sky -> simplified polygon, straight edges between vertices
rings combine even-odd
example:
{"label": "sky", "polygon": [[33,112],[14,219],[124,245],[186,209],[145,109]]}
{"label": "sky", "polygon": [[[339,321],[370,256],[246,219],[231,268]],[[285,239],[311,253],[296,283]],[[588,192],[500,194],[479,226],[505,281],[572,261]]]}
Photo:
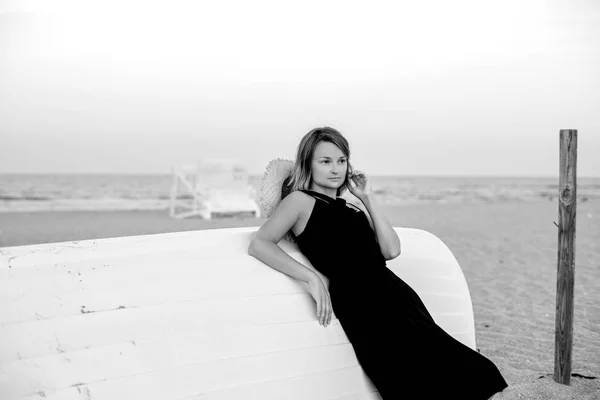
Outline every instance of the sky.
{"label": "sky", "polygon": [[559,130],[578,129],[578,176],[600,176],[600,3],[594,0],[420,1],[224,1],[169,1],[107,0],[100,2],[66,1],[0,1],[0,173],[169,173],[172,165],[189,164],[204,158],[238,159],[253,174],[262,173],[269,160],[279,157],[293,159],[301,136],[316,126],[331,126],[341,131],[350,143],[353,167],[374,175],[559,176]]}

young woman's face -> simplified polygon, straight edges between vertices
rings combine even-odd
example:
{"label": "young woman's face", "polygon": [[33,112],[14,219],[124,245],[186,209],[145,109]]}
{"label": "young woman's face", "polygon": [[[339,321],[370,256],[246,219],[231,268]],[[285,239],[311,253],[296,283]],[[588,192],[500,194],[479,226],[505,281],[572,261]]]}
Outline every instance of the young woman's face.
{"label": "young woman's face", "polygon": [[330,142],[321,141],[316,146],[311,165],[312,169],[312,177],[313,183],[325,188],[334,189],[338,189],[344,182],[346,177],[348,161],[343,152],[334,144]]}

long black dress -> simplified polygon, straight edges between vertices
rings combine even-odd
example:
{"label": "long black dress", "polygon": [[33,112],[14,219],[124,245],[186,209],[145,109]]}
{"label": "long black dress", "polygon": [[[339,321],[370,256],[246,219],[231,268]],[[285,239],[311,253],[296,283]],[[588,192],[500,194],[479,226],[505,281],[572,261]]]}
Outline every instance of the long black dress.
{"label": "long black dress", "polygon": [[449,398],[485,400],[505,388],[507,384],[495,365],[487,358],[456,340],[436,324],[416,292],[387,267],[373,231],[364,212],[348,206],[342,198],[333,199],[318,192],[302,190],[317,199],[304,231],[296,238],[299,248],[315,268],[329,279],[329,291],[333,309],[355,351],[358,361],[384,400],[401,399],[414,390],[418,393],[418,398],[429,399]]}

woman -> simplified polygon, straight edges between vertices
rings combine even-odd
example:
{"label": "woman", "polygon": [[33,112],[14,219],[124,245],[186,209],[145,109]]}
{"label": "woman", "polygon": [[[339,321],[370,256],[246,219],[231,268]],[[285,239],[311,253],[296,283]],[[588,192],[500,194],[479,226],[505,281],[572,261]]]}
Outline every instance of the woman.
{"label": "woman", "polygon": [[[397,257],[401,250],[400,240],[372,196],[367,175],[351,168],[349,147],[345,138],[332,127],[312,129],[303,138],[298,147],[297,156],[283,189],[290,192],[276,206],[269,218],[258,230],[249,247],[249,254],[273,268],[307,284],[309,292],[316,302],[318,322],[325,327],[330,323],[333,309],[353,347],[359,362],[384,400],[404,398],[410,390],[407,385],[419,391],[419,398],[430,399],[437,398],[488,399],[508,385],[494,364],[482,355],[454,339],[436,324],[416,292],[386,267],[386,261]],[[312,266],[306,266],[296,261],[276,244],[289,233]],[[339,197],[346,189],[363,204],[359,207],[354,207]]]}

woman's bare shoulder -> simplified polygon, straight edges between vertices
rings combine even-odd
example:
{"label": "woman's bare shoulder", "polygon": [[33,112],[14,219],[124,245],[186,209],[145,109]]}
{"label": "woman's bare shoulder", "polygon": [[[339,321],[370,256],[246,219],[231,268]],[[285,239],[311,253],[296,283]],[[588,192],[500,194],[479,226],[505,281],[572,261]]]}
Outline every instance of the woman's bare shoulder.
{"label": "woman's bare shoulder", "polygon": [[300,212],[304,211],[307,207],[311,205],[314,200],[311,196],[299,190],[296,190],[287,195],[281,202],[279,206],[285,210]]}
{"label": "woman's bare shoulder", "polygon": [[294,228],[300,220],[303,220],[310,203],[311,197],[300,191],[294,191],[285,197],[279,204],[273,213],[265,223],[258,230],[255,237],[272,241],[276,243],[290,230]]}
{"label": "woman's bare shoulder", "polygon": [[300,191],[294,191],[289,194],[280,202],[271,216],[270,220],[282,221],[284,224],[295,223],[299,217],[301,217],[311,205],[311,201],[315,201],[312,197]]}

